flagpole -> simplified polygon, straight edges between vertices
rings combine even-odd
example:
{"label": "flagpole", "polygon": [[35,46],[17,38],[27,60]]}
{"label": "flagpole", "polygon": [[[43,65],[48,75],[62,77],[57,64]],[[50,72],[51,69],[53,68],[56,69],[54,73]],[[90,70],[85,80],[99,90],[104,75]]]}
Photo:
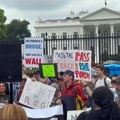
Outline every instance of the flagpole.
{"label": "flagpole", "polygon": [[105,8],[107,5],[107,1],[105,0]]}

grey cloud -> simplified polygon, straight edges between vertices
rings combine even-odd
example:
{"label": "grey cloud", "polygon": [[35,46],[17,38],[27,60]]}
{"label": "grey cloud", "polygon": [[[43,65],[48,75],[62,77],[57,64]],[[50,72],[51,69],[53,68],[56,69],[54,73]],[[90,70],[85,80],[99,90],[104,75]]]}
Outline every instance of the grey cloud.
{"label": "grey cloud", "polygon": [[55,9],[60,8],[66,5],[67,4],[68,4],[73,0],[0,0],[0,4],[1,4],[9,8],[12,8],[20,10],[31,10],[29,11],[34,10],[43,10],[45,11]]}

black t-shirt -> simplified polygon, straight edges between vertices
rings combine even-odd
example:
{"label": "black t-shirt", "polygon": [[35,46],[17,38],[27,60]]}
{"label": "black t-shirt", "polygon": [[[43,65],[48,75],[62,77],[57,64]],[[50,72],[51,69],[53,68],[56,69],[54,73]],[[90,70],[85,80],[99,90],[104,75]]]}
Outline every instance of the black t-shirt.
{"label": "black t-shirt", "polygon": [[106,120],[102,118],[102,111],[100,110],[91,110],[88,115],[86,120]]}

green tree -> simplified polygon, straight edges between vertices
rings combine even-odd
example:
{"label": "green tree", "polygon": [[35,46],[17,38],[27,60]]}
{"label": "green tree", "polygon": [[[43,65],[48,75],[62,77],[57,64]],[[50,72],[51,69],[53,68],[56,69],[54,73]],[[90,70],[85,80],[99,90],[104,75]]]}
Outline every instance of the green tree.
{"label": "green tree", "polygon": [[7,33],[8,35],[7,40],[10,41],[17,41],[24,40],[24,37],[30,37],[31,35],[29,28],[28,30],[28,26],[30,23],[29,22],[25,20],[21,21],[19,19],[15,19],[13,20],[8,24],[7,25]]}
{"label": "green tree", "polygon": [[7,32],[5,23],[6,21],[6,16],[4,16],[4,10],[0,9],[0,41],[5,40],[7,37]]}

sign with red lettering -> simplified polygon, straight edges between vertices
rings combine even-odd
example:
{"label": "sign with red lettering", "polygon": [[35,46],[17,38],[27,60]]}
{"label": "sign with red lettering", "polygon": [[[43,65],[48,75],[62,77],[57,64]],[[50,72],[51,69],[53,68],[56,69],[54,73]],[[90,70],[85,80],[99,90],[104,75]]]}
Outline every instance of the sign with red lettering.
{"label": "sign with red lettering", "polygon": [[79,80],[82,79],[88,81],[92,80],[91,79],[91,51],[83,51],[79,50],[81,51],[76,51],[75,54],[75,67],[76,65],[75,74],[75,79]]}
{"label": "sign with red lettering", "polygon": [[47,108],[49,107],[51,103],[56,89],[50,86],[37,81],[33,81],[29,78],[28,78],[24,87],[22,94],[20,98],[19,103],[21,103],[29,107],[34,108],[38,108],[40,109]]}
{"label": "sign with red lettering", "polygon": [[75,51],[73,50],[68,50],[70,51],[64,50],[54,50],[54,55],[53,62],[58,64],[58,72],[63,71],[63,72],[67,70],[71,70],[74,71],[75,67],[75,63],[74,65],[75,61]]}
{"label": "sign with red lettering", "polygon": [[39,64],[43,62],[43,38],[25,38],[24,53],[24,63],[25,67],[35,68],[39,68]]}

